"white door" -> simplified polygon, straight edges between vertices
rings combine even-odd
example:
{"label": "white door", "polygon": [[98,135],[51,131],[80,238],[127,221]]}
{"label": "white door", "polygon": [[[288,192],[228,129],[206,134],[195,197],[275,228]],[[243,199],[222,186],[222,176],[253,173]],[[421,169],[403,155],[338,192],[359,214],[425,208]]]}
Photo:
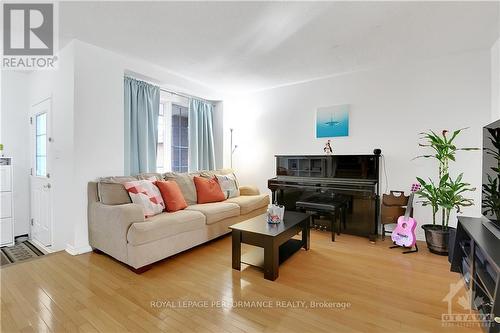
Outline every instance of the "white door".
{"label": "white door", "polygon": [[32,106],[30,118],[31,126],[31,158],[32,162],[31,177],[31,238],[45,246],[52,246],[52,212],[51,191],[49,155],[50,151],[49,146],[51,141],[50,132],[50,119],[51,99],[47,99]]}

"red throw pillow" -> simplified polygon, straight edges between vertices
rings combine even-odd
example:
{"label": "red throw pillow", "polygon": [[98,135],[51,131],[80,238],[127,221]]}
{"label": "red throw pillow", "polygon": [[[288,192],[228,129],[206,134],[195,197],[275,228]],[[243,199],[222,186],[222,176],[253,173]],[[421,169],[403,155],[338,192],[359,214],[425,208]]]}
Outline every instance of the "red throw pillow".
{"label": "red throw pillow", "polygon": [[225,201],[225,196],[221,189],[221,188],[216,178],[209,178],[199,177],[195,176],[193,180],[196,188],[197,196],[197,203],[200,204],[207,203]]}
{"label": "red throw pillow", "polygon": [[160,192],[164,202],[166,205],[166,212],[174,212],[186,208],[187,204],[185,200],[178,184],[174,181],[156,181],[155,184],[158,188]]}

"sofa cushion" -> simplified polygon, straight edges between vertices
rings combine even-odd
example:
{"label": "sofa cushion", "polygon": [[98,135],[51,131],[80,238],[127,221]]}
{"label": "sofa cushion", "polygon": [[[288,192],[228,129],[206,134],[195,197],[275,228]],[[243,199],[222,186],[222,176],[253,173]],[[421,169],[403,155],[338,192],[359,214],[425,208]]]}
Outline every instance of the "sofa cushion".
{"label": "sofa cushion", "polygon": [[212,224],[224,219],[241,215],[240,214],[240,206],[234,203],[226,202],[219,202],[215,203],[198,204],[189,206],[184,210],[196,211],[204,214],[206,218],[206,224]]}
{"label": "sofa cushion", "polygon": [[257,195],[241,196],[229,199],[223,202],[228,203],[234,203],[240,206],[240,214],[246,214],[257,209],[267,207],[270,202],[269,197],[267,194]]}
{"label": "sofa cushion", "polygon": [[233,169],[227,168],[228,169],[209,170],[204,170],[200,171],[200,175],[203,177],[210,178],[216,175],[223,175],[234,174],[234,173]]}
{"label": "sofa cushion", "polygon": [[101,203],[108,205],[116,205],[127,204],[132,202],[128,193],[123,185],[124,182],[128,182],[137,180],[137,178],[129,176],[113,176],[111,177],[107,177],[99,178],[97,186],[98,198]]}
{"label": "sofa cushion", "polygon": [[110,176],[108,177],[102,177],[98,179],[100,181],[98,182],[109,183],[117,183],[122,184],[126,182],[134,181],[138,179],[137,177],[129,176]]}
{"label": "sofa cushion", "polygon": [[205,227],[205,217],[202,213],[195,211],[180,210],[172,213],[164,213],[148,218],[145,222],[137,223],[133,223],[130,227],[127,234],[127,240],[132,246],[148,243],[157,240],[170,237],[178,234],[195,230]]}
{"label": "sofa cushion", "polygon": [[260,192],[258,188],[254,186],[246,185],[242,186],[239,186],[239,191],[241,196],[247,196],[256,195],[260,195]]}
{"label": "sofa cushion", "polygon": [[140,180],[144,180],[153,178],[156,180],[161,180],[164,178],[163,174],[154,172],[151,172],[147,173],[142,173],[137,175],[136,178]]}
{"label": "sofa cushion", "polygon": [[99,201],[104,204],[109,205],[116,205],[127,204],[132,202],[128,193],[123,185],[118,183],[106,183],[101,182],[97,183],[98,195]]}
{"label": "sofa cushion", "polygon": [[180,188],[185,200],[188,205],[192,205],[197,203],[197,198],[196,189],[193,180],[193,176],[199,176],[199,173],[184,173],[169,172],[165,173],[165,180],[172,180],[176,181]]}

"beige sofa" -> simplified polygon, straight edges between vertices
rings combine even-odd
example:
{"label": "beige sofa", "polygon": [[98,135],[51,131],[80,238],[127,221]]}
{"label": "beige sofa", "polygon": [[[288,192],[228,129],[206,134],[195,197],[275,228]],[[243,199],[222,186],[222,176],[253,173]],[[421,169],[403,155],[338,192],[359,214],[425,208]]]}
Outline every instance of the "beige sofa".
{"label": "beige sofa", "polygon": [[[103,252],[128,265],[136,272],[145,271],[153,263],[213,239],[230,232],[229,226],[264,213],[269,203],[269,196],[260,194],[257,188],[248,186],[240,186],[240,196],[216,203],[196,204],[196,191],[192,178],[196,175],[207,176],[232,172],[232,169],[191,173],[141,174],[135,177],[112,177],[102,178],[96,182],[88,182],[88,213],[89,235],[90,244],[96,252]],[[171,213],[164,213],[145,219],[141,206],[132,203],[126,191],[121,183],[125,181],[148,178],[152,176],[176,181],[179,185],[188,205],[187,209]]]}

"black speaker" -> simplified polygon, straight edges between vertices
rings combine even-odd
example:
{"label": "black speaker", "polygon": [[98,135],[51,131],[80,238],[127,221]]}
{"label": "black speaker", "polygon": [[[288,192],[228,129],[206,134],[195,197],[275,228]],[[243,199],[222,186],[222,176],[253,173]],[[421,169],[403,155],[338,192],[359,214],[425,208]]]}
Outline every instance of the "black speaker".
{"label": "black speaker", "polygon": [[380,155],[381,153],[381,149],[376,148],[376,149],[373,150],[373,153],[376,155]]}

